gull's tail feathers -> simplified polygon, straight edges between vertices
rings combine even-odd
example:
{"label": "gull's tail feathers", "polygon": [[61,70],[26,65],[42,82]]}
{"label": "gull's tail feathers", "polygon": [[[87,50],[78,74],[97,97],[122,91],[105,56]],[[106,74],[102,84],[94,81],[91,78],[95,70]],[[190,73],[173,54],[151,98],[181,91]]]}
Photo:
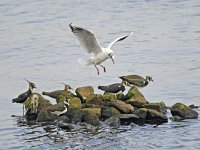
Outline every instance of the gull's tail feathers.
{"label": "gull's tail feathers", "polygon": [[78,58],[78,63],[82,64],[83,65],[88,66],[92,64],[93,64],[90,59],[84,59],[80,58],[79,60]]}

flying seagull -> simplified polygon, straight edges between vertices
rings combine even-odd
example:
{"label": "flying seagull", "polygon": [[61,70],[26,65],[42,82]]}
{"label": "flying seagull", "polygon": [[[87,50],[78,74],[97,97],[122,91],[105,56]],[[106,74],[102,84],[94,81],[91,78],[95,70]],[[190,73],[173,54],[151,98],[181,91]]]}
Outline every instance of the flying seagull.
{"label": "flying seagull", "polygon": [[124,36],[122,36],[118,38],[113,41],[105,48],[101,47],[93,32],[90,31],[81,27],[75,26],[71,23],[69,25],[74,35],[77,36],[78,39],[82,47],[87,53],[92,54],[92,56],[88,59],[87,59],[85,64],[88,65],[94,65],[97,70],[97,74],[99,75],[99,70],[97,67],[97,65],[100,65],[104,70],[104,72],[106,72],[106,68],[102,65],[101,64],[101,63],[110,58],[114,65],[114,52],[111,48],[116,42],[121,41],[125,39],[130,35],[132,34],[132,32]]}

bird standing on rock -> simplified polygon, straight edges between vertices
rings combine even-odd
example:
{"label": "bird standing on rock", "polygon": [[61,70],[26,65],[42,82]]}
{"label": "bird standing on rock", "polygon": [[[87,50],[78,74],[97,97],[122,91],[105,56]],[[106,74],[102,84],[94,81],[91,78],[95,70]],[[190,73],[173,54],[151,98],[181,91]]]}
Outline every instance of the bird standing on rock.
{"label": "bird standing on rock", "polygon": [[114,83],[116,84],[112,84],[107,86],[98,86],[98,89],[102,90],[106,92],[113,93],[117,93],[121,91],[124,92],[125,90],[125,86],[121,83]]}
{"label": "bird standing on rock", "polygon": [[124,36],[120,37],[116,39],[112,42],[105,48],[101,47],[93,32],[90,31],[81,27],[75,26],[71,23],[69,25],[74,35],[77,36],[78,39],[82,47],[87,53],[92,54],[92,56],[83,63],[86,65],[94,65],[97,70],[97,74],[99,75],[99,70],[97,67],[97,65],[100,65],[104,70],[104,72],[106,72],[106,68],[102,65],[101,64],[101,63],[110,58],[114,65],[114,52],[115,51],[111,50],[112,45],[119,41],[121,41],[125,39],[130,35],[132,34],[132,32]]}
{"label": "bird standing on rock", "polygon": [[134,75],[125,75],[127,76],[122,76],[118,78],[122,79],[122,83],[123,83],[127,86],[134,86],[138,88],[144,87],[148,85],[150,81],[153,81],[154,82],[152,78],[153,77],[147,76],[145,77],[147,78],[140,77],[142,76]]}
{"label": "bird standing on rock", "polygon": [[64,105],[63,109],[59,111],[55,111],[51,112],[51,113],[55,114],[59,117],[66,113],[68,111],[69,107],[70,103],[69,105],[70,99],[65,99],[64,101]]}
{"label": "bird standing on rock", "polygon": [[42,94],[50,97],[55,99],[59,98],[57,97],[64,92],[66,92],[70,90],[72,90],[71,86],[63,83],[61,84],[64,84],[64,90],[59,90],[51,92],[42,92]]}
{"label": "bird standing on rock", "polygon": [[[23,103],[28,99],[33,92],[33,89],[36,88],[35,84],[27,80],[25,80],[29,83],[29,87],[27,91],[21,94],[16,98],[15,97],[12,101],[12,103]],[[23,105],[23,116],[24,114],[24,104]]]}

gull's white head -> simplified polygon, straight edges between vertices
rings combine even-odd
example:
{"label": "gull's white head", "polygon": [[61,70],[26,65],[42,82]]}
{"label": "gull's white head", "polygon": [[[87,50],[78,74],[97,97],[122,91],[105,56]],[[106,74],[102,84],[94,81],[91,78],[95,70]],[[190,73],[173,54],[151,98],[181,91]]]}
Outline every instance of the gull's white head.
{"label": "gull's white head", "polygon": [[114,58],[115,58],[114,51],[110,49],[106,51],[107,58],[110,58],[112,60],[113,64],[115,63]]}

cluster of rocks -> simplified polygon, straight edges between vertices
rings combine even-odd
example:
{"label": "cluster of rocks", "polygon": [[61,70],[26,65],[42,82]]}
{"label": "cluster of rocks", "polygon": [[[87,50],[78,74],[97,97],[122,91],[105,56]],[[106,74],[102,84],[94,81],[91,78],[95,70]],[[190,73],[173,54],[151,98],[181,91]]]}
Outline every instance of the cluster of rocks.
{"label": "cluster of rocks", "polygon": [[177,103],[170,108],[166,107],[166,105],[162,102],[153,103],[149,103],[138,89],[134,87],[130,88],[127,94],[120,93],[118,94],[109,93],[99,94],[95,94],[93,87],[89,86],[80,87],[75,90],[76,95],[69,91],[65,91],[57,96],[56,100],[57,104],[51,104],[49,100],[44,99],[41,95],[37,93],[33,93],[25,103],[25,108],[27,109],[26,116],[27,120],[35,120],[38,122],[52,122],[58,119],[58,116],[50,112],[58,110],[59,111],[63,107],[65,98],[70,99],[70,104],[68,112],[62,117],[66,123],[73,123],[84,122],[96,126],[100,124],[100,122],[104,121],[109,125],[113,126],[118,125],[128,125],[134,123],[139,125],[148,124],[160,124],[168,122],[167,109],[170,109],[173,117],[172,120],[192,119],[198,118],[198,113],[187,106],[181,103]]}

